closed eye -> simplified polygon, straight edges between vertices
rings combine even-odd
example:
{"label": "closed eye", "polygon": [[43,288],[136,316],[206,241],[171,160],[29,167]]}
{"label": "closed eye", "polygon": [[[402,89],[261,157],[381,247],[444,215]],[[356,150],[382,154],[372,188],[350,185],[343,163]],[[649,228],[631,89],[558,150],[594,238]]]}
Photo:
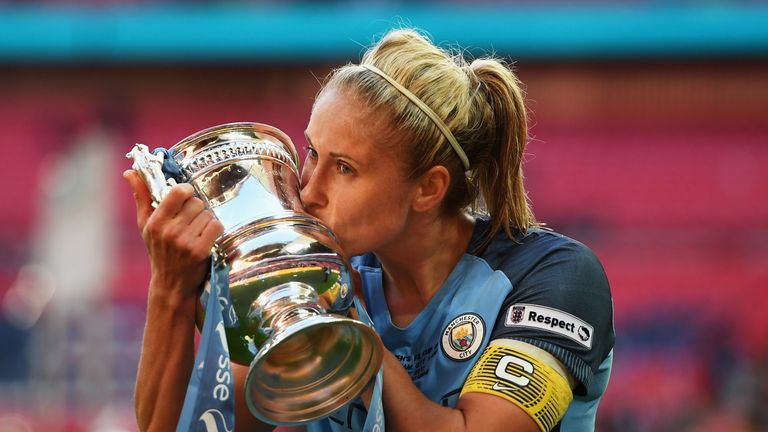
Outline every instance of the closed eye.
{"label": "closed eye", "polygon": [[306,148],[307,152],[307,156],[312,159],[317,159],[318,155],[317,151],[310,145],[309,144]]}

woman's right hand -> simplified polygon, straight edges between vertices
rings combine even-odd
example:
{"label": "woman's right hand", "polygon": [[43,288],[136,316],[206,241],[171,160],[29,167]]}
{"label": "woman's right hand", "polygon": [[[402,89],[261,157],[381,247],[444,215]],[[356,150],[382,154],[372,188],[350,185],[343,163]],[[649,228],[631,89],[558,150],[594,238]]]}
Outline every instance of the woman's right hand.
{"label": "woman's right hand", "polygon": [[168,301],[183,302],[199,295],[198,290],[208,270],[211,249],[215,241],[223,232],[223,226],[204,205],[203,201],[194,196],[194,188],[189,184],[184,183],[173,186],[169,192],[155,210],[152,206],[152,199],[146,186],[137,171],[127,170],[123,175],[132,188],[136,204],[138,228],[147,248],[150,260],[152,279],[150,286],[151,294],[164,296]]}

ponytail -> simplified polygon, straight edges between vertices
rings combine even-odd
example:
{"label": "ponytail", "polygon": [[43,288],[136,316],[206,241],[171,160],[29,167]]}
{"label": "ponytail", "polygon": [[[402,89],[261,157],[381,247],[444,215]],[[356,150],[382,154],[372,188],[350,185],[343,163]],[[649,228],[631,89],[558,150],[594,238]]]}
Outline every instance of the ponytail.
{"label": "ponytail", "polygon": [[470,69],[480,84],[477,97],[478,109],[483,115],[489,141],[485,144],[490,146],[490,157],[487,164],[477,167],[475,173],[476,186],[490,216],[491,220],[490,228],[483,240],[481,248],[486,246],[497,232],[503,228],[510,238],[514,238],[511,228],[515,228],[525,233],[530,228],[538,225],[533,214],[524,185],[522,159],[528,139],[528,125],[527,114],[524,104],[524,96],[518,79],[506,66],[494,59],[479,59],[471,62]]}

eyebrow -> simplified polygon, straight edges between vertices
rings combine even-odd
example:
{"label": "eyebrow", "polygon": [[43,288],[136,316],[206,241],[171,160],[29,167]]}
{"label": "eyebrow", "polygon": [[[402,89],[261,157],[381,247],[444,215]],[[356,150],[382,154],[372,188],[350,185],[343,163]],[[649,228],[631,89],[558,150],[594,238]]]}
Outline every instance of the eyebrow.
{"label": "eyebrow", "polygon": [[[357,160],[349,155],[345,153],[333,152],[329,152],[330,156],[337,159],[341,158],[348,159],[354,162],[359,165],[362,165],[360,161]],[[304,131],[304,136],[310,146],[314,147],[314,145],[308,135],[306,131]]]}

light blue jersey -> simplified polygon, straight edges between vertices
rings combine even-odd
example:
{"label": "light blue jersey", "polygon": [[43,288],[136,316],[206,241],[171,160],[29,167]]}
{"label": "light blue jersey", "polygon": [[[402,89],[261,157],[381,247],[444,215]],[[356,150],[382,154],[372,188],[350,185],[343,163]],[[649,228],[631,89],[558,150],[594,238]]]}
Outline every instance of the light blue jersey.
{"label": "light blue jersey", "polygon": [[[553,430],[584,432],[593,431],[597,406],[607,384],[610,373],[614,340],[612,306],[609,287],[601,266],[589,249],[574,240],[549,231],[535,230],[512,241],[502,233],[496,236],[488,247],[476,254],[472,254],[488,224],[486,220],[478,219],[469,249],[422,312],[405,329],[393,325],[384,295],[380,265],[373,254],[354,258],[352,264],[361,273],[368,312],[385,345],[400,361],[418,388],[431,400],[446,406],[455,406],[468,374],[491,340],[501,338],[521,340],[550,352],[567,367],[578,383],[573,400],[563,419]],[[361,431],[367,413],[361,401],[357,400],[328,417],[309,425],[308,432],[338,432]],[[555,318],[566,323],[560,326],[549,325]]]}

